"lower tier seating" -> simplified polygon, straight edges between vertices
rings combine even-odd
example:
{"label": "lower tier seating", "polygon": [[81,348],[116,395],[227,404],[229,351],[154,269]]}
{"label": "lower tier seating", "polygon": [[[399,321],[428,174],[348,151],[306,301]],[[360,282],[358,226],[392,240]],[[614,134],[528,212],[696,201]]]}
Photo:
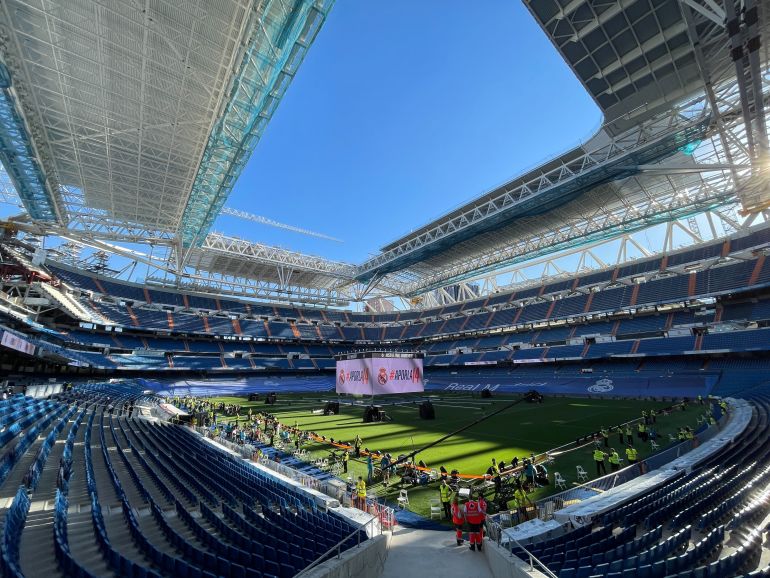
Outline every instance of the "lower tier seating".
{"label": "lower tier seating", "polygon": [[340,543],[344,550],[367,538],[365,533],[338,516],[318,510],[313,500],[213,446],[185,427],[155,424],[131,417],[135,402],[143,396],[140,384],[127,383],[85,385],[66,392],[56,401],[36,401],[19,395],[0,402],[0,423],[7,427],[0,436],[0,495],[12,497],[1,511],[0,574],[10,577],[60,576],[199,577],[213,578],[217,576],[291,578]]}

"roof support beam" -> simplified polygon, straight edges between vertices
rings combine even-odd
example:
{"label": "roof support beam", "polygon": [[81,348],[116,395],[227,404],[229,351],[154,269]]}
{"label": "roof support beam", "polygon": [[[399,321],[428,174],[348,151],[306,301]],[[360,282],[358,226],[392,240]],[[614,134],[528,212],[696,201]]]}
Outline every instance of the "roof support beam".
{"label": "roof support beam", "polygon": [[573,42],[577,42],[593,31],[600,27],[609,20],[629,7],[637,1],[635,0],[617,0],[612,3],[611,7],[604,11],[585,26],[575,31],[575,33],[569,40]]}
{"label": "roof support beam", "polygon": [[340,307],[348,306],[350,302],[350,295],[334,290],[287,285],[283,286],[254,279],[250,279],[236,276],[225,276],[196,270],[178,276],[164,277],[148,276],[146,280],[148,284],[159,287],[177,290],[252,298],[284,303],[321,305],[325,306]]}
{"label": "roof support beam", "polygon": [[712,0],[702,0],[702,3],[697,0],[680,0],[680,1],[721,27],[725,25],[725,11]]}
{"label": "roof support beam", "polygon": [[13,89],[11,75],[4,63],[0,59],[0,161],[7,172],[28,214],[36,220],[58,223],[63,222],[56,203],[54,194],[42,168],[21,109],[16,103],[17,99]]}

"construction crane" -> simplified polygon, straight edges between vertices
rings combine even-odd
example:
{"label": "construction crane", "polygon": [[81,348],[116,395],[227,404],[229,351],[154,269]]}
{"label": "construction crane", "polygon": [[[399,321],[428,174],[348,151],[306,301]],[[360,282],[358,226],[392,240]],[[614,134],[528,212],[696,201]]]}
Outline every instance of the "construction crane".
{"label": "construction crane", "polygon": [[278,222],[268,218],[228,207],[223,207],[221,214],[232,216],[274,227],[313,237],[341,243],[343,242],[342,240],[320,233],[294,226]]}

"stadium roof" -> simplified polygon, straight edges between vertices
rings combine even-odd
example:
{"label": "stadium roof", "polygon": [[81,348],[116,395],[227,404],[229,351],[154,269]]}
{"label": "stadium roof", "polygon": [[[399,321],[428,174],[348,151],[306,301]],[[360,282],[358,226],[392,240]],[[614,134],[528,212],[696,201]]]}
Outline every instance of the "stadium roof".
{"label": "stadium roof", "polygon": [[[677,0],[624,0],[602,1],[576,0],[527,0],[525,4],[603,112],[611,132],[624,130],[701,89],[703,84],[685,17],[688,3]],[[715,2],[689,2],[711,12],[716,8],[724,21],[724,10]]]}
{"label": "stadium roof", "polygon": [[385,246],[378,254],[357,267],[207,232],[330,9],[333,0],[308,0],[148,2],[144,4],[71,0],[65,9],[57,4],[9,0],[0,9],[4,22],[0,54],[10,74],[0,71],[0,111],[3,163],[30,218],[50,232],[73,239],[167,245],[165,272],[179,275],[172,285],[188,280],[218,291],[224,286],[263,284],[268,289],[255,295],[284,300],[289,293],[314,302],[340,303],[347,297],[363,298],[374,291],[410,297],[516,263],[738,202],[748,211],[761,211],[770,204],[761,167],[768,150],[764,108],[769,92],[767,64],[768,16],[754,0],[744,0],[740,13],[735,1],[693,0],[524,0],[529,10],[604,113],[606,122],[592,140],[487,193]]}
{"label": "stadium roof", "polygon": [[[64,3],[9,0],[1,8],[8,40],[2,51],[17,101],[17,108],[51,191],[63,186],[82,195],[82,201],[63,205],[62,197],[54,197],[62,225],[77,219],[77,213],[157,231],[174,231],[185,245],[201,244],[332,5],[332,0],[275,0],[262,2],[187,0],[137,2],[73,0]],[[21,196],[26,208],[35,217],[44,209],[37,197]],[[18,190],[24,190],[24,182],[15,181]]]}

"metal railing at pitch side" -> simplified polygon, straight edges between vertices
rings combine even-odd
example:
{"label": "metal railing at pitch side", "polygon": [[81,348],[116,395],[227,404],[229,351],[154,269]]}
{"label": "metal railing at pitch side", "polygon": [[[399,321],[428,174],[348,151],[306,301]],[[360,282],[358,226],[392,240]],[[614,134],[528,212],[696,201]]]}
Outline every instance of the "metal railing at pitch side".
{"label": "metal railing at pitch side", "polygon": [[243,458],[260,464],[297,482],[304,486],[323,492],[322,481],[312,476],[308,475],[268,458],[264,455],[258,460],[255,459],[255,453],[258,448],[250,444],[240,444],[224,439],[219,436],[212,436],[211,431],[207,428],[195,426],[195,430],[202,435],[212,440],[239,455]]}
{"label": "metal railing at pitch side", "polygon": [[[249,444],[242,445],[211,435],[211,431],[207,428],[195,426],[197,432],[236,453],[245,459],[253,461],[278,473],[304,486],[320,492],[343,503],[346,496],[349,503],[353,503],[352,495],[346,488],[345,482],[336,478],[328,480],[322,480],[270,459],[263,455],[258,461],[253,458],[257,448]],[[371,514],[379,523],[380,528],[392,529],[396,526],[395,509],[382,503],[373,497],[367,497],[365,511]],[[330,483],[333,479],[337,484]]]}
{"label": "metal railing at pitch side", "polygon": [[323,491],[323,484],[321,480],[312,476],[305,474],[285,465],[268,458],[263,455],[258,461],[258,463],[301,484],[306,487],[319,491],[328,495],[328,493]]}
{"label": "metal railing at pitch side", "polygon": [[393,530],[397,523],[395,515],[395,509],[378,500],[377,496],[371,495],[367,496],[364,508],[359,508],[356,504],[355,490],[349,491],[345,490],[343,499],[340,500],[343,505],[348,505],[364,511],[372,515],[379,520],[381,530]]}
{"label": "metal railing at pitch side", "polygon": [[[356,548],[360,548],[362,542],[361,538],[362,532],[365,533],[368,539],[382,534],[382,526],[376,522],[379,520],[375,517],[365,523],[360,525],[354,530],[329,549],[301,571],[294,577],[299,578],[307,575],[313,569],[324,562],[333,558],[340,559],[343,549],[344,544],[351,538],[356,536],[357,541]],[[344,550],[346,551],[352,549],[352,547]]]}

